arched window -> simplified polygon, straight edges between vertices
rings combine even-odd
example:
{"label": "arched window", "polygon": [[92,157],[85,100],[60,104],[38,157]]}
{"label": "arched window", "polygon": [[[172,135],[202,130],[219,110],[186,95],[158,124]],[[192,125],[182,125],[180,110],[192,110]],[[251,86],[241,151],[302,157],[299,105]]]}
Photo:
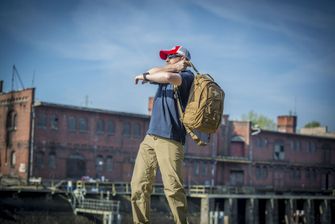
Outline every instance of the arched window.
{"label": "arched window", "polygon": [[105,127],[105,125],[104,120],[100,119],[98,121],[97,119],[96,128],[96,132],[102,134],[100,133],[104,133]]}
{"label": "arched window", "polygon": [[48,167],[52,169],[55,169],[56,167],[56,153],[54,152],[50,152],[48,156]]}
{"label": "arched window", "polygon": [[86,118],[79,118],[79,129],[81,132],[85,132],[88,131],[88,123]]}
{"label": "arched window", "polygon": [[14,150],[11,154],[10,162],[11,166],[11,167],[15,167],[16,163],[16,154]]}
{"label": "arched window", "polygon": [[122,131],[123,136],[128,137],[130,137],[131,131],[131,127],[130,123],[126,121],[125,123],[124,121],[123,128],[123,133]]}
{"label": "arched window", "polygon": [[59,119],[58,119],[57,115],[52,115],[50,119],[51,119],[51,128],[55,130],[59,129],[58,128],[58,123]]}
{"label": "arched window", "polygon": [[15,111],[9,111],[7,115],[7,117],[6,126],[7,130],[15,130],[17,126],[17,115]]}
{"label": "arched window", "polygon": [[110,135],[114,135],[115,133],[115,126],[114,121],[110,120],[108,122],[108,134]]}
{"label": "arched window", "polygon": [[69,117],[68,118],[67,122],[68,130],[71,131],[75,131],[76,129],[76,118],[72,116],[71,116]]}
{"label": "arched window", "polygon": [[45,113],[43,112],[41,112],[37,114],[37,119],[36,117],[37,121],[37,127],[40,128],[46,128],[47,126],[47,117]]}

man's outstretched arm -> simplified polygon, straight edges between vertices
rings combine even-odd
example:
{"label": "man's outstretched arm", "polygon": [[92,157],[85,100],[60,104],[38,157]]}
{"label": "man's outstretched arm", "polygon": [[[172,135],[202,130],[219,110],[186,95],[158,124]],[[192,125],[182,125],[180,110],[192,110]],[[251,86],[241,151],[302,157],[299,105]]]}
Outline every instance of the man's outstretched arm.
{"label": "man's outstretched arm", "polygon": [[181,85],[182,79],[180,75],[179,76],[179,72],[183,70],[187,67],[189,66],[189,64],[187,60],[182,60],[174,64],[168,64],[164,66],[160,67],[156,67],[148,70],[149,71],[143,74],[135,76],[135,84],[137,84],[139,80],[140,80],[144,81],[142,83],[150,82],[161,83],[170,83],[177,86]]}

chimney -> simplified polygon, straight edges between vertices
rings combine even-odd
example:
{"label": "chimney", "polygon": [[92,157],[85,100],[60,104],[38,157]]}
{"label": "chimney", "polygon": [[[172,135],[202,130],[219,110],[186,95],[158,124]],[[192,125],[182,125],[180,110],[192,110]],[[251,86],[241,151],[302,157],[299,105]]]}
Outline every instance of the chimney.
{"label": "chimney", "polygon": [[0,93],[3,93],[3,82],[5,81],[1,80],[0,81]]}
{"label": "chimney", "polygon": [[293,115],[282,115],[277,117],[277,129],[279,132],[292,133],[296,133],[297,120],[297,116]]}
{"label": "chimney", "polygon": [[149,97],[148,104],[148,115],[152,116],[151,115],[153,107],[154,97]]}

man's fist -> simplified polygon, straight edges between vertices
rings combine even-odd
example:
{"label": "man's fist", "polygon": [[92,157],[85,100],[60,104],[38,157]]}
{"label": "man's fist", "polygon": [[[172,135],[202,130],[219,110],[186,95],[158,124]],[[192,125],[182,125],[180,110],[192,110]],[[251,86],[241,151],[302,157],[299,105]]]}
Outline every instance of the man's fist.
{"label": "man's fist", "polygon": [[177,71],[178,72],[185,70],[186,68],[190,66],[190,64],[188,60],[184,59],[182,60],[181,60],[178,62],[174,64],[173,65]]}

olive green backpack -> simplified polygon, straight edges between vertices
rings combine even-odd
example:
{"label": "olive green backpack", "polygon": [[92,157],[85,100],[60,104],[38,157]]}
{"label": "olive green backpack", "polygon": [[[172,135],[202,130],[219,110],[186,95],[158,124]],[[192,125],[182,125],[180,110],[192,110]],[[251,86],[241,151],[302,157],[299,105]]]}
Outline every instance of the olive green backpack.
{"label": "olive green backpack", "polygon": [[225,93],[209,74],[200,74],[191,62],[189,63],[196,73],[191,89],[187,105],[184,111],[183,111],[177,89],[175,85],[175,90],[180,119],[184,126],[187,132],[198,145],[203,146],[207,145],[207,142],[201,140],[197,133],[204,133],[208,135],[208,142],[210,137],[210,134],[215,133],[220,126],[223,113]]}

